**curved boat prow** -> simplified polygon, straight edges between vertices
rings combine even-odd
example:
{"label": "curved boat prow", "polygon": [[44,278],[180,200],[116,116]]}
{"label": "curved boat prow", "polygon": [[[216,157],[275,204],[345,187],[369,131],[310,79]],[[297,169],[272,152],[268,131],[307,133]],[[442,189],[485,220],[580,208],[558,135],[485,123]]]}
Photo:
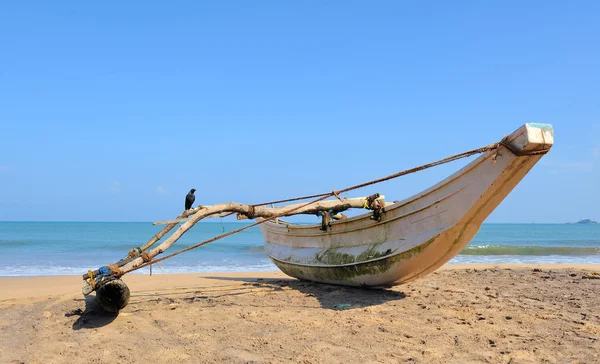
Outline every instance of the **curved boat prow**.
{"label": "curved boat prow", "polygon": [[458,254],[475,236],[483,222],[552,146],[554,142],[553,127],[547,124],[528,123],[504,138],[496,149],[488,151],[449,177],[422,192],[386,208],[379,221],[371,219],[370,213],[334,222],[326,231],[321,230],[321,225],[286,225],[270,222],[259,225],[265,240],[265,250],[273,262],[285,273],[296,278],[326,283],[359,286],[387,286],[405,283],[433,272]]}
{"label": "curved boat prow", "polygon": [[510,149],[514,153],[518,155],[527,155],[544,154],[550,150],[554,142],[554,134],[552,126],[550,124],[528,123],[522,126],[514,132],[503,139],[502,143]]}

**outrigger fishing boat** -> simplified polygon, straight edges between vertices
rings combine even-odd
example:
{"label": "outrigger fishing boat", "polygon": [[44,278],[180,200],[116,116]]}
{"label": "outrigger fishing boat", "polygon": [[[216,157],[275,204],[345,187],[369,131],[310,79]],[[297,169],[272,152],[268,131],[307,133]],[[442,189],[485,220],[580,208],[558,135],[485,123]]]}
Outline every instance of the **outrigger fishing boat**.
{"label": "outrigger fishing boat", "polygon": [[[457,255],[475,236],[483,222],[553,145],[553,130],[551,125],[531,123],[522,126],[499,142],[379,179],[336,191],[315,195],[251,205],[231,202],[209,206],[201,206],[184,212],[177,219],[158,222],[167,225],[145,244],[130,251],[127,257],[115,263],[84,274],[84,296],[96,290],[96,296],[104,310],[117,311],[125,306],[129,299],[129,290],[120,278],[127,273],[150,265],[257,225],[263,234],[266,253],[278,268],[287,275],[298,279],[331,284],[368,287],[386,287],[405,283],[433,272]],[[476,154],[482,154],[457,172],[420,193],[401,201],[389,202],[380,194],[355,198],[341,198],[341,194]],[[238,219],[255,219],[254,223],[160,258],[154,258],[163,253],[202,218],[237,214]],[[321,216],[321,223],[309,225],[292,224],[279,218],[299,214],[309,214]],[[349,218],[340,213],[352,208],[369,210],[363,214]],[[152,248],[164,235],[180,223],[179,228],[166,240]],[[303,200],[313,201],[275,207],[275,203]]]}

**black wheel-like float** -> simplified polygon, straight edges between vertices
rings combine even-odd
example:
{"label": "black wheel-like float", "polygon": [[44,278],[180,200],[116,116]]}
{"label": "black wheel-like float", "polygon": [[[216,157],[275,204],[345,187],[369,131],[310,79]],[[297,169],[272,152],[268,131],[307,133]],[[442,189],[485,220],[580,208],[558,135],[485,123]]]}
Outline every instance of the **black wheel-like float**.
{"label": "black wheel-like float", "polygon": [[121,279],[115,279],[101,285],[96,292],[96,298],[101,308],[106,311],[116,313],[128,304],[130,297],[130,291],[127,285]]}

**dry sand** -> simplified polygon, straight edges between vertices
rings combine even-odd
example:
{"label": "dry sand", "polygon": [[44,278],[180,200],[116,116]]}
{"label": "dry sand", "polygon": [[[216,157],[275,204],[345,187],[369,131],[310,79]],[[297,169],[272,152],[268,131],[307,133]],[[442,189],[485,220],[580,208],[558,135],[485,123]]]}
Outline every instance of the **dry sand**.
{"label": "dry sand", "polygon": [[278,272],[273,273],[158,275],[128,275],[123,278],[133,293],[129,305],[118,314],[108,314],[98,309],[93,294],[84,299],[80,292],[82,282],[80,276],[21,278],[0,278],[0,363],[390,363],[407,362],[430,363],[595,363],[600,362],[600,279],[589,279],[599,266],[448,265],[438,271],[412,283],[385,290],[370,290],[303,282],[288,277]]}

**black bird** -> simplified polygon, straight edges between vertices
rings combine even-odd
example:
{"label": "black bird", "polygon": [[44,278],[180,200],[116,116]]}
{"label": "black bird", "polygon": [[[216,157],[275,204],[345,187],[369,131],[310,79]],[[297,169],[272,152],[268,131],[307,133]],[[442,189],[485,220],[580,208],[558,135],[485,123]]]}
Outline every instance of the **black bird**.
{"label": "black bird", "polygon": [[192,206],[195,200],[195,197],[194,192],[196,191],[195,189],[191,189],[189,193],[186,195],[185,204],[185,210],[189,210]]}

